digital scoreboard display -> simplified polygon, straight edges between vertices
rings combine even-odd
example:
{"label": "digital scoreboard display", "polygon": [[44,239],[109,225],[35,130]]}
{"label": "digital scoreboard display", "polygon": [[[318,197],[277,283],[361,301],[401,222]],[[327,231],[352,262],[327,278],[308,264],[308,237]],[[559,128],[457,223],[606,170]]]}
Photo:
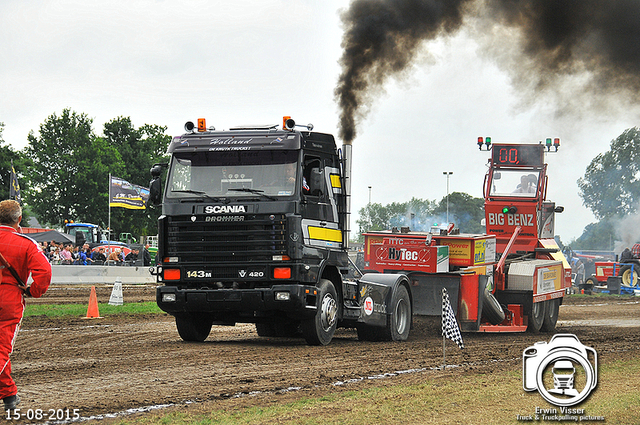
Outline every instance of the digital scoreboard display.
{"label": "digital scoreboard display", "polygon": [[536,166],[542,166],[544,159],[544,145],[540,144],[524,144],[520,145],[516,144],[494,144],[492,147],[492,164],[499,166],[521,166],[525,167]]}

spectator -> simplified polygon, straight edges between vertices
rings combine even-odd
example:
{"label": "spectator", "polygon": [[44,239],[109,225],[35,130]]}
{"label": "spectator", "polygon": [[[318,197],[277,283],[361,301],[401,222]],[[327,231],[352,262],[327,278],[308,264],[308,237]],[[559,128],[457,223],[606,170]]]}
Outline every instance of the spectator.
{"label": "spectator", "polygon": [[93,262],[91,250],[88,244],[85,243],[82,248],[80,252],[80,256],[82,260],[84,265],[91,265]]}
{"label": "spectator", "polygon": [[125,260],[128,264],[132,264],[136,262],[138,258],[139,252],[137,249],[133,249],[125,258]]}
{"label": "spectator", "polygon": [[146,266],[150,266],[151,262],[151,256],[149,250],[150,245],[148,243],[144,246],[143,251],[143,265]]}
{"label": "spectator", "polygon": [[60,253],[60,260],[61,264],[68,265],[72,264],[73,260],[71,252],[70,245],[68,245],[64,247],[64,248]]}
{"label": "spectator", "polygon": [[73,246],[75,247],[71,248],[70,249],[72,256],[72,264],[80,265],[78,264],[80,264],[79,259],[80,261],[80,257],[79,246]]}
{"label": "spectator", "polygon": [[55,247],[51,253],[51,258],[50,260],[51,264],[60,264],[61,259],[60,256],[60,251],[58,247]]}
{"label": "spectator", "polygon": [[93,261],[93,264],[97,265],[101,265],[105,263],[107,258],[106,259],[105,251],[104,247],[100,247],[100,248],[92,253],[91,257]]}
{"label": "spectator", "polygon": [[115,250],[111,252],[107,258],[107,262],[112,261],[116,262],[116,264],[121,264],[123,260],[120,248],[116,248]]}

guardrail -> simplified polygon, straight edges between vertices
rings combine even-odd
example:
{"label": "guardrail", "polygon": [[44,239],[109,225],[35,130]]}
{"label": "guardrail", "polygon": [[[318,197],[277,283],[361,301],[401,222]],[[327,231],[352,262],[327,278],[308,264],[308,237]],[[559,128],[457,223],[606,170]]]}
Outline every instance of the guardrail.
{"label": "guardrail", "polygon": [[[113,284],[118,277],[123,284],[141,284],[156,283],[156,277],[150,274],[148,266],[110,266],[56,265],[52,265],[52,284]],[[30,277],[29,282],[33,282]]]}

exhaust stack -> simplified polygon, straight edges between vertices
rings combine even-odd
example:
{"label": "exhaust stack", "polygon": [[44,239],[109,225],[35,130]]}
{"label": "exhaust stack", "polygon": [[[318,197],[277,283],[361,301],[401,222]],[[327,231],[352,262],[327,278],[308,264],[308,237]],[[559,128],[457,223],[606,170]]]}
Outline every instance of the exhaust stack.
{"label": "exhaust stack", "polygon": [[343,237],[343,244],[346,250],[349,248],[350,227],[351,201],[351,180],[352,158],[352,146],[349,142],[342,145],[343,161],[343,173],[344,183],[345,205],[345,217]]}

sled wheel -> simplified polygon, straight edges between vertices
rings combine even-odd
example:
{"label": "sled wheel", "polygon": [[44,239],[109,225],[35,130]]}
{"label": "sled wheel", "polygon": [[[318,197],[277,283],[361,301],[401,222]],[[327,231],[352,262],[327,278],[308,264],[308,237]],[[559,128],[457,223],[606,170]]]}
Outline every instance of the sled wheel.
{"label": "sled wheel", "polygon": [[544,302],[546,305],[546,312],[542,326],[542,331],[547,332],[552,332],[555,330],[558,317],[559,313],[559,308],[560,304],[559,299],[552,299]]}
{"label": "sled wheel", "polygon": [[497,300],[489,290],[485,290],[483,296],[482,313],[489,322],[493,325],[497,325],[503,322],[505,318],[505,313]]}
{"label": "sled wheel", "polygon": [[212,326],[212,319],[204,315],[197,315],[193,314],[191,315],[184,315],[176,316],[176,325],[179,335],[184,341],[195,342],[203,342],[208,336]]}
{"label": "sled wheel", "polygon": [[547,306],[545,302],[539,302],[537,303],[533,303],[531,310],[528,316],[528,324],[527,331],[533,333],[539,333],[544,321],[546,313],[546,308]]}
{"label": "sled wheel", "polygon": [[308,345],[325,345],[329,344],[333,336],[337,326],[338,311],[337,294],[334,286],[332,282],[323,278],[318,284],[319,292],[319,303],[316,314],[313,318],[304,320],[301,324],[302,333]]}

